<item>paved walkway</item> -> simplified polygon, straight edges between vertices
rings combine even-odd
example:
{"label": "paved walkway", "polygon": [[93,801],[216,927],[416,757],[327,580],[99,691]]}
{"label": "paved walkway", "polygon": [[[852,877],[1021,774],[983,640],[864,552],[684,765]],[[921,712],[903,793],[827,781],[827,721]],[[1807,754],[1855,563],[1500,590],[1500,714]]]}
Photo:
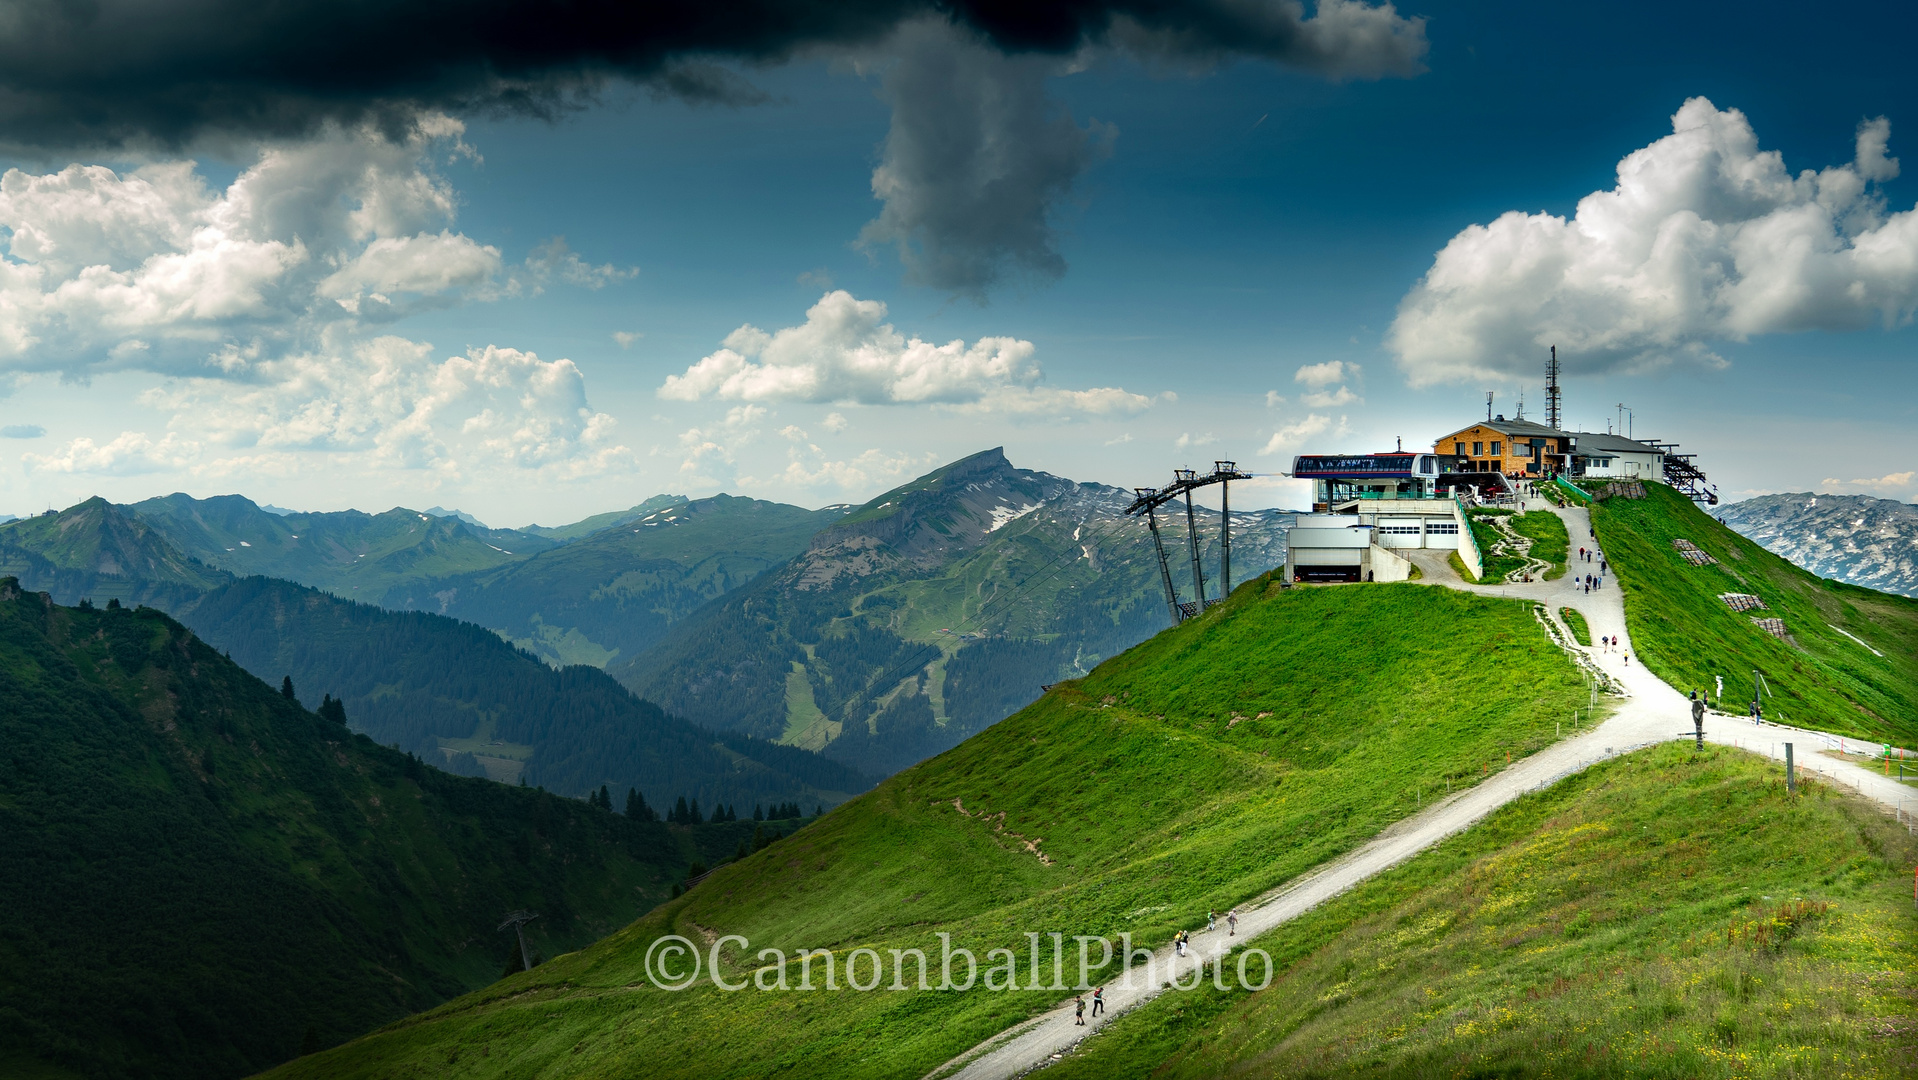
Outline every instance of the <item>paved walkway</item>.
{"label": "paved walkway", "polygon": [[[1072,1000],[993,1038],[936,1069],[930,1076],[963,1080],[1008,1080],[1049,1064],[1125,1012],[1157,997],[1167,979],[1191,980],[1193,968],[1299,915],[1479,821],[1509,801],[1615,755],[1692,733],[1688,698],[1647,671],[1633,657],[1619,588],[1608,573],[1604,587],[1588,595],[1577,583],[1584,573],[1597,573],[1598,563],[1577,563],[1577,548],[1593,546],[1588,513],[1584,508],[1556,508],[1569,529],[1572,562],[1564,579],[1520,584],[1467,585],[1452,571],[1442,552],[1417,553],[1424,583],[1472,592],[1534,600],[1545,605],[1567,642],[1574,641],[1557,614],[1559,607],[1570,607],[1584,615],[1593,638],[1618,635],[1618,650],[1579,649],[1595,668],[1615,681],[1612,713],[1595,727],[1562,740],[1396,824],[1356,850],[1240,906],[1239,935],[1229,939],[1223,930],[1196,935],[1186,958],[1175,960],[1169,945],[1154,954],[1154,980],[1106,986],[1107,1014],[1075,1026]],[[1710,714],[1706,722],[1706,739],[1782,759],[1784,741],[1794,742],[1797,768],[1833,779],[1889,807],[1918,807],[1914,789],[1861,767],[1814,752],[1838,741],[1835,737],[1767,724],[1757,728],[1746,718]],[[1529,509],[1550,508],[1535,499]]]}

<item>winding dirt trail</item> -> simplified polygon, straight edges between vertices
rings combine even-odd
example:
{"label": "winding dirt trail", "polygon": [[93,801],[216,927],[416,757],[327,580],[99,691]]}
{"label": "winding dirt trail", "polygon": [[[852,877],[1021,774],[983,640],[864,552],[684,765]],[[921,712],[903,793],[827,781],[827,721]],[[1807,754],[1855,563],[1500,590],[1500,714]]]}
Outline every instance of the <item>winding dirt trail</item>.
{"label": "winding dirt trail", "polygon": [[[1132,983],[1106,985],[1107,1014],[1074,1025],[1072,1000],[983,1042],[934,1070],[926,1080],[1009,1080],[1045,1066],[1118,1017],[1162,993],[1166,980],[1192,980],[1199,967],[1468,827],[1510,801],[1620,753],[1693,734],[1688,698],[1634,661],[1619,588],[1611,579],[1599,590],[1585,593],[1579,579],[1599,565],[1577,563],[1577,548],[1594,546],[1588,512],[1582,508],[1552,508],[1539,499],[1527,509],[1552,509],[1568,526],[1572,563],[1566,576],[1556,581],[1470,585],[1460,579],[1439,552],[1414,552],[1425,584],[1542,602],[1566,644],[1576,642],[1557,613],[1564,606],[1582,613],[1594,639],[1616,635],[1621,643],[1616,650],[1571,646],[1585,664],[1609,677],[1620,697],[1612,714],[1597,726],[1564,739],[1394,825],[1359,848],[1240,906],[1237,937],[1218,931],[1196,935],[1184,959],[1174,957],[1170,945],[1157,950]],[[1706,723],[1706,739],[1782,759],[1784,742],[1795,742],[1797,768],[1825,776],[1889,807],[1916,805],[1911,788],[1863,768],[1812,751],[1838,741],[1821,734],[1767,724],[1755,728],[1747,718],[1709,714]]]}

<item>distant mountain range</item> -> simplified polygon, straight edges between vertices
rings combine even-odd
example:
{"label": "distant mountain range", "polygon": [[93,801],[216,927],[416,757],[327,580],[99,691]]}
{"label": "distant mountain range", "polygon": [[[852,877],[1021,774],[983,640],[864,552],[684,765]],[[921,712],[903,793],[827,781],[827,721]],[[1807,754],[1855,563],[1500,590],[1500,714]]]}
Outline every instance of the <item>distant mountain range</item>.
{"label": "distant mountain range", "polygon": [[242,576],[183,551],[180,545],[243,570],[254,560],[273,570],[333,581],[403,582],[407,571],[457,564],[498,536],[461,521],[398,510],[383,514],[269,515],[238,495],[200,501],[173,495],[124,508],[95,497],[61,512],[0,525],[0,572],[63,603],[116,601],[168,610],[260,678],[274,683],[291,674],[310,705],[327,693],[343,699],[353,728],[455,771],[544,785],[569,796],[634,786],[654,800],[797,801],[834,804],[870,785],[860,773],[807,751],[732,732],[717,735],[665,714],[590,666],[555,670],[481,627],[427,612],[395,613],[277,578]]}
{"label": "distant mountain range", "polygon": [[1769,495],[1719,507],[1712,513],[1729,527],[1792,562],[1824,577],[1905,596],[1918,596],[1918,506],[1869,496],[1796,493]]}
{"label": "distant mountain range", "polygon": [[[947,748],[1032,701],[1043,684],[1074,676],[1169,624],[1146,524],[1122,513],[1133,493],[1013,467],[997,448],[948,465],[859,506],[802,507],[724,495],[696,500],[666,495],[566,526],[492,529],[457,511],[278,512],[236,495],[202,499],[177,494],[120,507],[95,498],[58,513],[0,525],[0,571],[63,602],[119,600],[171,611],[264,679],[294,674],[303,690],[341,695],[351,720],[375,738],[456,768],[582,794],[602,783],[726,797],[837,801],[877,777]],[[552,665],[603,668],[640,697],[707,730],[702,747],[737,738],[697,776],[658,767],[663,758],[633,747],[636,732],[664,731],[656,714],[561,703],[611,700],[596,671],[554,679],[525,664],[528,654]],[[1234,576],[1244,581],[1282,562],[1289,511],[1235,512]],[[1161,520],[1182,600],[1193,592],[1182,518]],[[1209,596],[1218,594],[1218,513],[1203,511],[1200,536]],[[840,765],[774,754],[770,742],[824,752]],[[507,684],[540,688],[515,699]]]}
{"label": "distant mountain range", "polygon": [[632,658],[663,638],[670,626],[705,603],[743,585],[800,553],[817,530],[843,517],[850,507],[836,506],[818,510],[721,494],[698,501],[664,495],[618,515],[601,515],[602,527],[542,530],[542,539],[571,541],[519,561],[465,573],[427,578],[388,588],[381,603],[390,608],[432,611],[484,625],[550,662],[604,665]]}
{"label": "distant mountain range", "polygon": [[[692,614],[655,648],[609,670],[641,695],[702,724],[815,747],[868,773],[882,775],[944,750],[1037,698],[1042,685],[1076,675],[1170,624],[1146,523],[1123,513],[1132,493],[1016,468],[996,449],[968,457],[879,496],[819,531],[791,562]],[[1282,562],[1289,511],[1234,513],[1234,574],[1242,582]],[[1167,523],[1174,580],[1190,600],[1190,570],[1182,519]],[[1201,520],[1203,564],[1216,579],[1218,514],[1207,510]]]}

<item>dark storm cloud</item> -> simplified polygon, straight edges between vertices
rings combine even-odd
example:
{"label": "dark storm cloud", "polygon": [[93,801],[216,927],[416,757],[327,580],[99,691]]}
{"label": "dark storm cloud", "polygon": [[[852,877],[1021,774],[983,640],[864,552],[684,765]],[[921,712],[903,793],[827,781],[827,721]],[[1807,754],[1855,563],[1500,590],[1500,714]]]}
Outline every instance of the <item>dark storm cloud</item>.
{"label": "dark storm cloud", "polygon": [[1081,129],[1062,106],[1046,97],[1045,80],[1055,73],[1059,60],[1042,54],[1006,55],[936,21],[911,23],[887,46],[893,62],[882,77],[882,94],[892,106],[892,122],[872,184],[885,209],[861,234],[863,244],[894,246],[912,282],[978,299],[1010,273],[1053,279],[1064,273],[1065,261],[1056,249],[1049,210],[1088,166],[1108,152],[1117,129],[1094,122]]}
{"label": "dark storm cloud", "polygon": [[[1400,17],[1391,6],[1323,0],[1309,20],[1299,4],[1256,0],[1217,0],[1164,7],[1041,9],[1076,16],[1065,21],[1012,25],[981,18],[978,30],[933,17],[910,21],[886,42],[881,94],[892,107],[892,123],[871,186],[885,208],[861,233],[865,246],[894,246],[912,282],[979,300],[1009,277],[1058,278],[1067,266],[1057,247],[1052,210],[1090,166],[1110,152],[1118,129],[1091,119],[1083,128],[1046,91],[1046,80],[1086,61],[1087,45],[1122,51],[1153,63],[1193,69],[1209,68],[1238,56],[1254,56],[1333,78],[1414,74],[1425,49],[1422,21]],[[1035,51],[1007,51],[1008,44],[1029,46]],[[1067,58],[1052,51],[1067,48],[1078,54]]]}
{"label": "dark storm cloud", "polygon": [[906,21],[929,16],[950,20],[1002,52],[1068,53],[1094,43],[1185,61],[1240,55],[1260,56],[1338,76],[1410,73],[1424,52],[1422,23],[1347,0],[1324,0],[1311,19],[1291,0],[1130,0],[1051,3],[1014,0],[750,0],[726,4],[703,0],[276,0],[14,0],[0,5],[0,141],[52,149],[118,145],[176,146],[204,134],[283,136],[308,132],[323,122],[386,118],[394,124],[420,108],[551,113],[617,79],[646,83],[661,92],[697,99],[750,103],[757,92],[712,61],[776,62],[806,48],[874,45]]}

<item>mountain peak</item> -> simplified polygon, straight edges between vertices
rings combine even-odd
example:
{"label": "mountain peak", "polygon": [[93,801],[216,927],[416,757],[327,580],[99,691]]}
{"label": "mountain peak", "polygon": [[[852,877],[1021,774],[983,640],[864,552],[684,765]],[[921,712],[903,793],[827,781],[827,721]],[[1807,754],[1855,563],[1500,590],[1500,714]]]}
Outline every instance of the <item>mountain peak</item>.
{"label": "mountain peak", "polygon": [[875,498],[818,533],[795,567],[801,590],[830,588],[843,577],[860,578],[905,564],[928,568],[944,563],[957,552],[975,548],[1008,519],[1028,513],[1072,485],[1070,481],[1012,466],[1000,446],[956,460]]}

